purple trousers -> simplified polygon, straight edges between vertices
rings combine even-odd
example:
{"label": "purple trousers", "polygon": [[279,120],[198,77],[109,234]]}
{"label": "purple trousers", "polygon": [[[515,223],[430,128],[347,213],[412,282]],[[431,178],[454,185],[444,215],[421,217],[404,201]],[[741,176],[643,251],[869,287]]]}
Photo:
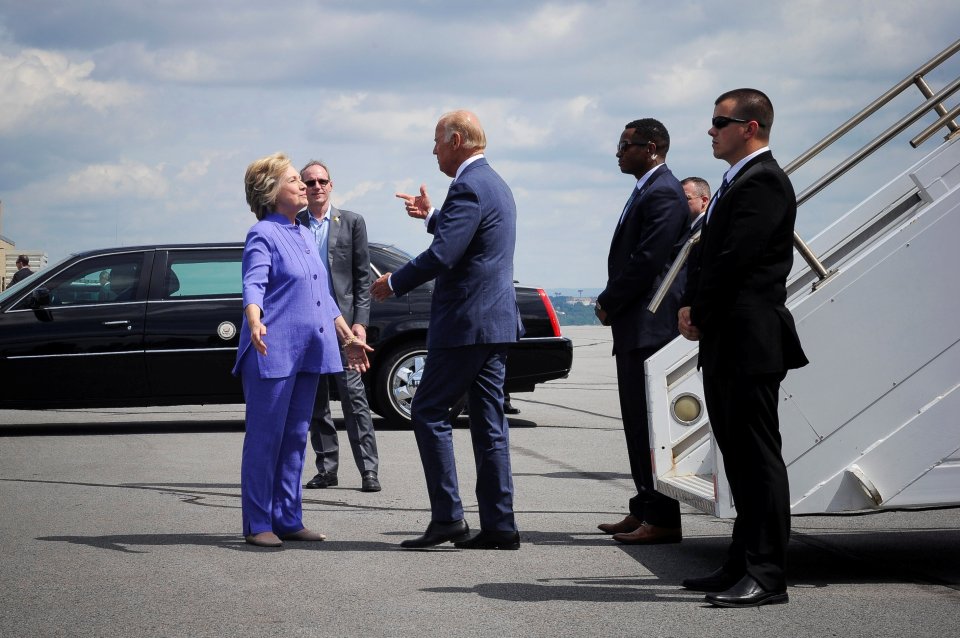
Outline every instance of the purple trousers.
{"label": "purple trousers", "polygon": [[252,348],[244,356],[240,368],[246,406],[246,432],[243,445],[241,469],[241,495],[243,530],[244,536],[273,530],[278,536],[302,530],[302,475],[307,437],[319,378],[319,373],[298,373],[289,377],[274,379],[261,379],[255,357],[261,356]]}

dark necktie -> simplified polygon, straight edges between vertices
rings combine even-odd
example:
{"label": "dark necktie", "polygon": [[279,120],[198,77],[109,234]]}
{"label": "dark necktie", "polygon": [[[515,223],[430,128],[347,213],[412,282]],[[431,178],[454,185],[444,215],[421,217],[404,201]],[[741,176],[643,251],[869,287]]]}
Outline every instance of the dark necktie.
{"label": "dark necktie", "polygon": [[706,222],[709,222],[709,219],[716,204],[724,194],[728,187],[729,183],[725,176],[721,185],[710,204],[705,219]]}
{"label": "dark necktie", "polygon": [[640,191],[636,188],[634,188],[627,202],[619,219],[617,227],[619,229],[637,197],[638,197]]}

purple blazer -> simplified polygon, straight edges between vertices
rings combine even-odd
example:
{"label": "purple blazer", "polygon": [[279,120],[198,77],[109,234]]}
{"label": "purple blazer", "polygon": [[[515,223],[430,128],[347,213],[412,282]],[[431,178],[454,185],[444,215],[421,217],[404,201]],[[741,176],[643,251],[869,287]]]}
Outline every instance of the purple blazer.
{"label": "purple blazer", "polygon": [[249,327],[244,316],[233,374],[239,375],[241,359],[248,354],[257,358],[261,378],[285,378],[300,372],[329,373],[343,371],[334,321],[341,314],[329,288],[329,278],[323,260],[319,258],[313,235],[298,223],[292,224],[280,214],[270,213],[252,227],[248,233],[242,258],[243,308],[252,303],[258,305],[263,311],[262,321],[267,330],[264,340],[267,346],[267,356],[260,356],[252,345]]}

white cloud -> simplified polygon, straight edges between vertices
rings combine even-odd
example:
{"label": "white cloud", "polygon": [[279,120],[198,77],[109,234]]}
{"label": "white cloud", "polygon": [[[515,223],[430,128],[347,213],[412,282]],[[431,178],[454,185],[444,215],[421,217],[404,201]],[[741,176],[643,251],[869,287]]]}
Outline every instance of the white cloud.
{"label": "white cloud", "polygon": [[[712,157],[706,132],[713,100],[721,91],[748,84],[769,92],[778,111],[772,147],[785,164],[956,38],[960,7],[954,0],[916,2],[797,0],[791,3],[733,0],[722,7],[702,0],[639,3],[629,0],[446,3],[441,1],[337,3],[294,0],[280,9],[250,0],[232,1],[228,12],[217,3],[170,1],[161,5],[105,0],[94,3],[61,3],[55,13],[22,8],[0,15],[0,185],[5,207],[4,234],[25,245],[46,247],[54,259],[76,249],[112,242],[240,240],[253,219],[244,202],[241,178],[249,160],[281,149],[301,163],[313,157],[330,163],[336,184],[334,200],[365,215],[372,240],[391,241],[416,253],[430,237],[405,214],[394,192],[415,192],[423,182],[438,205],[448,184],[431,154],[434,125],[442,112],[464,107],[478,112],[489,139],[488,158],[513,187],[520,209],[516,274],[533,285],[590,287],[602,284],[612,225],[623,204],[631,179],[618,171],[613,147],[626,121],[653,116],[667,124],[673,141],[667,162],[678,176],[697,174],[715,182],[726,166]],[[931,81],[935,89],[956,77],[959,61]],[[843,148],[809,164],[812,171],[842,158]],[[908,109],[921,102],[917,90],[902,98]],[[102,237],[102,215],[111,218],[109,238]]]}
{"label": "white cloud", "polygon": [[76,172],[65,176],[55,175],[32,184],[27,188],[34,198],[47,200],[59,206],[85,206],[89,204],[105,203],[111,206],[126,206],[125,202],[159,200],[169,193],[169,184],[163,173],[165,168],[161,165],[152,166],[130,161],[122,161],[115,164],[90,164]]}
{"label": "white cloud", "polygon": [[[34,128],[47,125],[51,119],[55,121],[56,114],[79,105],[97,111],[103,111],[126,104],[136,98],[138,92],[122,82],[101,82],[90,79],[95,66],[90,60],[77,63],[71,62],[64,54],[36,49],[26,49],[11,58],[0,53],[0,133],[12,131],[23,127]],[[40,117],[51,118],[42,123]]]}

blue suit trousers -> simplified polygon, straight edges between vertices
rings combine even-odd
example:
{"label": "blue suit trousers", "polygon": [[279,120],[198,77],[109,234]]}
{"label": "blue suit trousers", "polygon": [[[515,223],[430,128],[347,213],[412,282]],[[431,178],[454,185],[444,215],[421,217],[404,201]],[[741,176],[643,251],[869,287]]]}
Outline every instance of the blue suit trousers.
{"label": "blue suit trousers", "polygon": [[243,445],[241,471],[241,494],[243,533],[249,535],[269,531],[281,535],[298,531],[304,527],[302,520],[302,475],[308,431],[320,374],[301,372],[286,378],[260,378],[256,357],[261,356],[251,347],[243,358],[240,368],[246,406],[246,432]]}
{"label": "blue suit trousers", "polygon": [[503,390],[507,349],[507,344],[479,344],[467,346],[430,349],[422,378],[412,403],[412,418],[431,505],[432,520],[440,523],[463,519],[463,506],[460,498],[454,453],[450,408],[463,394],[468,394],[471,434],[477,473],[476,495],[478,503],[481,529],[493,531],[516,531],[513,507],[513,485],[510,459],[508,422],[503,413]]}

